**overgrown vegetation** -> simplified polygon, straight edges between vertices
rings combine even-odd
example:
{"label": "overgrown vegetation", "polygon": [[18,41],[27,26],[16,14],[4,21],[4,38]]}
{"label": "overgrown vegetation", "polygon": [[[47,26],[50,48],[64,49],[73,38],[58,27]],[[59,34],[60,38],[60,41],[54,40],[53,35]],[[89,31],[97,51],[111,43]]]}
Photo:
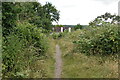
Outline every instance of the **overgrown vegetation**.
{"label": "overgrown vegetation", "polygon": [[59,19],[59,12],[56,8],[55,6],[54,6],[50,3],[49,2],[44,5],[42,5],[38,2],[27,2],[23,3],[17,2],[3,2],[2,5],[2,21],[3,31],[3,35],[7,35],[13,30],[12,28],[16,26],[16,21],[23,21],[23,22],[27,21],[32,24],[36,25],[37,27],[41,27],[47,30],[50,30],[51,28],[51,26],[53,21],[57,22]]}
{"label": "overgrown vegetation", "polygon": [[68,32],[69,31],[65,31],[63,32],[55,33],[55,32],[50,35],[54,38],[52,39],[59,39],[65,36]]}
{"label": "overgrown vegetation", "polygon": [[[51,29],[52,22],[55,21],[57,22],[59,19],[59,12],[51,3],[47,3],[44,5],[39,4],[41,3],[35,2],[31,2],[33,3],[28,2],[24,3],[14,2],[3,2],[2,5],[2,11],[3,15],[2,18],[3,34],[2,39],[3,37],[2,44],[2,55],[3,60],[2,63],[2,77],[5,78],[44,78],[53,77],[53,75],[54,67],[49,67],[47,66],[51,66],[54,64],[54,60],[53,56],[54,50],[50,46],[55,47],[52,38],[48,38],[47,36]],[[51,51],[48,50],[51,49]],[[48,62],[49,60],[49,64]]]}
{"label": "overgrown vegetation", "polygon": [[92,21],[88,24],[91,26],[97,26],[104,25],[104,23],[117,24],[119,21],[120,23],[120,16],[116,15],[111,15],[113,14],[107,12],[103,15],[99,16],[98,17],[93,20],[95,21]]}
{"label": "overgrown vegetation", "polygon": [[[100,27],[88,28],[80,30],[75,31],[66,35],[58,41],[58,44],[61,46],[62,54],[63,52],[62,56],[64,65],[63,66],[62,78],[118,78],[118,46],[117,41],[119,41],[119,36],[117,32],[118,28],[118,26],[116,25],[106,25],[108,26]],[[93,46],[100,46],[100,48],[95,49],[97,48],[92,48],[93,49],[95,50],[95,52],[90,51],[91,47],[90,49],[91,44],[88,43],[93,41],[91,40],[94,40],[93,44],[94,43],[95,45]],[[113,48],[114,46],[114,50],[110,52],[109,51],[104,49],[105,48]],[[99,50],[102,50],[103,48],[103,52],[101,56]],[[104,40],[100,42],[100,37],[101,38]],[[113,43],[107,43],[110,41]],[[105,42],[104,39],[107,41],[109,41],[107,42]],[[82,54],[85,52],[87,54]],[[74,43],[72,42],[77,41]],[[114,41],[115,41],[117,42],[114,43]],[[96,51],[97,49],[99,51]],[[113,37],[112,39],[110,38]],[[82,42],[84,43],[79,43]],[[101,43],[103,42],[104,44]],[[116,45],[111,45],[114,44]],[[85,55],[88,54],[90,55]],[[106,43],[106,47],[105,45]],[[115,53],[114,51],[115,49]],[[113,55],[112,53],[113,51]]]}
{"label": "overgrown vegetation", "polygon": [[[63,62],[62,78],[118,78],[118,55],[120,50],[119,47],[120,43],[119,45],[120,38],[119,31],[119,25],[115,24],[107,23],[103,21],[102,24],[103,25],[89,25],[88,27],[79,29],[71,33],[69,33],[65,34],[62,38],[61,35],[59,38],[59,33],[58,33],[55,35],[53,35],[53,38],[57,40],[57,43],[61,46]],[[63,33],[64,35],[64,32]]]}
{"label": "overgrown vegetation", "polygon": [[28,74],[22,74],[20,73],[26,69],[29,69],[33,64],[34,61],[38,59],[37,58],[42,56],[43,54],[44,56],[48,48],[48,44],[46,36],[42,33],[41,34],[42,30],[39,28],[38,28],[35,26],[28,23],[18,23],[14,32],[13,32],[4,38],[3,36],[3,56],[2,54],[3,58],[3,76],[6,77],[23,77]]}
{"label": "overgrown vegetation", "polygon": [[[79,24],[73,28],[77,31],[75,31],[70,33],[68,31],[56,33],[51,31],[52,27],[52,23],[53,21],[57,22],[59,19],[59,12],[51,3],[47,3],[44,5],[39,4],[41,3],[35,2],[32,3],[28,2],[24,3],[8,2],[3,2],[2,11],[3,15],[2,18],[3,34],[2,38],[3,40],[0,39],[0,44],[2,40],[2,59],[3,57],[2,66],[2,77],[5,78],[53,78],[54,76],[54,64],[55,60],[54,59],[55,47],[56,43],[60,45],[62,50],[63,66],[62,78],[117,78],[118,76],[118,53],[120,52],[119,45],[120,37],[119,32],[120,34],[119,26],[115,24],[120,20],[119,16],[113,15],[106,13],[105,15],[99,16],[94,20],[96,21],[91,22],[89,26],[85,27],[84,27]],[[104,22],[109,19],[109,18],[112,19],[112,22]],[[56,27],[61,27],[63,25],[56,25]],[[102,21],[103,18],[105,21]]]}
{"label": "overgrown vegetation", "polygon": [[79,33],[79,37],[78,40],[74,41],[74,44],[75,42],[78,46],[77,45],[77,50],[81,51],[80,52],[80,53],[93,54],[100,54],[104,55],[111,54],[118,54],[119,52],[118,48],[119,49],[118,43],[120,40],[120,35],[118,33],[118,25],[115,25],[107,24],[105,25],[104,25],[100,27],[91,27],[80,31],[82,32]]}
{"label": "overgrown vegetation", "polygon": [[75,30],[80,29],[84,28],[83,27],[82,25],[78,24],[74,27]]}

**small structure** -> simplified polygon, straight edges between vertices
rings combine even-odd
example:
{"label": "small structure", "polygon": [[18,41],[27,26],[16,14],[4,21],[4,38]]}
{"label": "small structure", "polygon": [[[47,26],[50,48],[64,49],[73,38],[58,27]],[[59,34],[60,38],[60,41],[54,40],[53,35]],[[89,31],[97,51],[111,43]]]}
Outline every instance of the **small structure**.
{"label": "small structure", "polygon": [[53,31],[56,32],[65,32],[63,31],[68,30],[68,32],[71,32],[71,27],[53,27]]}
{"label": "small structure", "polygon": [[70,26],[68,31],[71,32],[71,28]]}
{"label": "small structure", "polygon": [[62,28],[64,27],[61,27],[61,31],[62,33],[64,29]]}
{"label": "small structure", "polygon": [[53,32],[61,32],[61,27],[53,27]]}

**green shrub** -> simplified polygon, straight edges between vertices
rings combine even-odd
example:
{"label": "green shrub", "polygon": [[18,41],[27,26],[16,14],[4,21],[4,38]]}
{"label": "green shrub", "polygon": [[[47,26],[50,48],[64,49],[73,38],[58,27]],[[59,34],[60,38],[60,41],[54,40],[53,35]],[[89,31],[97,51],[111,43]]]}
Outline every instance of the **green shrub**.
{"label": "green shrub", "polygon": [[118,52],[118,48],[119,50],[118,45],[119,45],[118,43],[120,40],[120,35],[118,33],[118,25],[111,25],[109,24],[105,25],[101,27],[93,27],[82,30],[81,31],[81,32],[79,36],[79,40],[73,42],[77,44],[77,51],[78,49],[81,53],[92,54],[100,54],[104,55],[109,54],[117,54]]}
{"label": "green shrub", "polygon": [[7,36],[3,37],[3,52],[2,50],[3,55],[2,56],[3,60],[2,65],[3,69],[2,70],[2,75],[4,79],[4,77],[7,78],[11,78],[15,77],[19,78],[23,77],[21,78],[27,77],[28,73],[25,73],[25,69],[26,71],[33,63],[37,58],[37,57],[41,57],[41,56],[45,55],[46,52],[48,48],[47,37],[42,33],[42,29],[38,28],[37,27],[26,22],[22,23],[18,23],[16,27],[12,33]]}
{"label": "green shrub", "polygon": [[52,35],[53,39],[57,39],[58,37],[58,33],[52,33]]}
{"label": "green shrub", "polygon": [[32,45],[37,48],[39,48],[39,52],[38,50],[39,54],[44,54],[47,50],[48,46],[46,45],[48,45],[47,40],[47,38],[45,34],[41,32],[43,32],[43,29],[39,28],[37,28],[37,26],[29,24],[30,23],[21,23],[23,24],[19,23],[18,22],[18,26],[15,32],[16,32],[17,35],[21,38],[21,37],[26,40],[26,46],[28,46]]}
{"label": "green shrub", "polygon": [[74,27],[75,30],[80,29],[84,28],[83,27],[82,25],[78,24]]}
{"label": "green shrub", "polygon": [[52,34],[53,39],[58,39],[65,36],[67,32],[66,30],[65,32],[53,33]]}

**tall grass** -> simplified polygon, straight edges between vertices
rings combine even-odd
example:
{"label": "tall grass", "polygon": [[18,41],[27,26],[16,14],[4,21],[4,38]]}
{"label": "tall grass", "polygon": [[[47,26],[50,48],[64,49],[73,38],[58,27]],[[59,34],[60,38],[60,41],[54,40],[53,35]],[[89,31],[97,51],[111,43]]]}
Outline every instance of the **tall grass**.
{"label": "tall grass", "polygon": [[[45,34],[42,33],[42,29],[30,24],[26,22],[20,23],[22,22],[18,23],[15,29],[14,28],[14,32],[10,32],[12,33],[4,37],[3,38],[3,49],[2,54],[3,52],[2,59],[3,57],[2,68],[2,77],[5,78],[27,78],[40,77],[38,78],[48,77],[47,74],[46,64],[44,64],[44,60],[42,63],[41,59],[42,60],[46,59],[47,54],[46,54],[48,50],[49,46],[49,41]],[[37,74],[37,75],[35,74],[36,72]]]}
{"label": "tall grass", "polygon": [[[120,41],[118,40],[118,26],[114,25],[113,26],[96,27],[96,28],[86,28],[86,29],[78,30],[72,33],[70,33],[66,35],[65,36],[64,38],[62,38],[58,41],[58,44],[61,46],[61,50],[62,50],[62,58],[63,58],[63,70],[62,70],[63,72],[62,72],[62,78],[118,78],[118,54],[116,53],[114,54],[103,53],[103,55],[101,55],[99,53],[97,53],[97,51],[94,54],[96,54],[96,55],[93,55],[93,53],[89,51],[90,48],[87,47],[87,48],[84,48],[84,44],[88,45],[89,46],[89,44],[88,43],[86,43],[87,41],[83,40],[84,38],[90,41],[90,40],[94,40],[95,39],[96,41],[99,40],[99,33],[101,35],[101,34],[104,35],[109,35],[109,37],[102,37],[102,38],[108,38],[108,41],[115,39],[114,41]],[[102,41],[99,42],[102,43],[101,45],[102,47],[106,47],[106,46],[102,45],[103,44]],[[118,47],[118,45],[114,45],[111,47],[116,46],[116,47],[114,47],[115,51],[117,46]],[[88,53],[85,53],[83,51],[81,51],[81,48],[82,50],[86,50]],[[83,44],[79,44],[79,41],[83,41]],[[76,44],[73,43],[74,41],[77,41],[78,43]],[[113,39],[109,38],[113,36]],[[96,46],[99,46],[99,44],[98,45],[96,44]],[[108,44],[108,43],[104,43],[104,44]],[[111,34],[111,32],[114,32]],[[113,44],[110,44],[108,46]],[[88,51],[87,51],[87,48],[88,48]],[[89,55],[86,55],[86,54],[89,54]],[[111,35],[109,35],[110,33]],[[105,54],[107,54],[106,56]]]}
{"label": "tall grass", "polygon": [[[2,71],[2,64],[1,66],[2,60],[2,28],[0,24],[0,77],[2,77],[2,73],[1,75]],[[1,22],[0,21],[0,23],[1,23]]]}

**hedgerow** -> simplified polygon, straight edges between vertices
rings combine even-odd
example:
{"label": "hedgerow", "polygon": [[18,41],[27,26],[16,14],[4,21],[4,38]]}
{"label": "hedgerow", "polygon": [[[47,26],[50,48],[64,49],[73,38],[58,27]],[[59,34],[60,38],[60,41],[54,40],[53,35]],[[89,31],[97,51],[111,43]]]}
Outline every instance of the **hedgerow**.
{"label": "hedgerow", "polygon": [[3,60],[2,65],[2,74],[3,78],[14,78],[12,77],[20,78],[24,78],[29,76],[29,73],[31,70],[30,66],[37,60],[37,57],[41,57],[41,56],[45,55],[46,52],[48,48],[48,43],[46,35],[42,33],[42,29],[41,28],[37,28],[37,27],[26,22],[22,23],[18,22],[16,28],[15,27],[14,32],[12,32],[8,35],[3,37],[3,49],[2,54],[3,52],[2,56]]}
{"label": "hedgerow", "polygon": [[81,33],[79,35],[79,39],[74,41],[73,44],[74,42],[77,46],[77,49],[79,52],[89,54],[87,55],[94,54],[99,54],[103,55],[112,54],[118,54],[119,52],[119,45],[118,47],[119,43],[118,43],[120,40],[120,36],[118,32],[119,32],[118,25],[113,25],[109,24],[105,25],[107,24],[104,25],[100,27],[92,27],[85,29],[81,30]]}

